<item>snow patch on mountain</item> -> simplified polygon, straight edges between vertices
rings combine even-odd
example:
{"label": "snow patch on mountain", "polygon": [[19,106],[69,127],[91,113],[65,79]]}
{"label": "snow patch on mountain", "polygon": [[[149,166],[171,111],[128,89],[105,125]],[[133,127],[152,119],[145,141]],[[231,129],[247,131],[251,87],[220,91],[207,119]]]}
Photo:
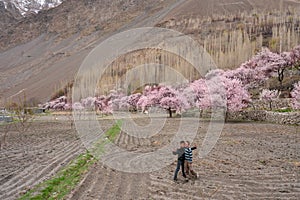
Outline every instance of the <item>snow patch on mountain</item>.
{"label": "snow patch on mountain", "polygon": [[57,6],[61,4],[63,0],[0,0],[1,1],[4,3],[6,10],[8,6],[8,4],[12,3],[20,12],[23,16],[26,16],[27,14],[34,13],[38,13],[39,11],[49,9]]}

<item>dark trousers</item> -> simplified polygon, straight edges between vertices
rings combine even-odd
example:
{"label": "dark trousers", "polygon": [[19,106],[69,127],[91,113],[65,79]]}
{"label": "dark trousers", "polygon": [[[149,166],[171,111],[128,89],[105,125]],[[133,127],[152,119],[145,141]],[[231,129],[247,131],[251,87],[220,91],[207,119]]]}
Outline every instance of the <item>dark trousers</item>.
{"label": "dark trousers", "polygon": [[186,160],[185,161],[185,166],[184,164],[185,168],[186,175],[189,175],[194,177],[197,178],[197,174],[193,169],[192,164],[193,163]]}
{"label": "dark trousers", "polygon": [[174,176],[174,180],[177,180],[177,176],[180,169],[181,167],[183,177],[186,177],[184,169],[184,160],[182,160],[178,159],[177,164],[177,165]]}

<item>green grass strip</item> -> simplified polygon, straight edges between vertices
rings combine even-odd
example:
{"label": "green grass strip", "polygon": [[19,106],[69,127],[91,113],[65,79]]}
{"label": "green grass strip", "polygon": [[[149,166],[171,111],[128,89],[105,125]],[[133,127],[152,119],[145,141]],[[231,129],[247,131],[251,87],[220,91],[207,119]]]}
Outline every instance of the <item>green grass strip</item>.
{"label": "green grass strip", "polygon": [[290,108],[286,108],[282,109],[275,110],[275,112],[285,113],[292,112],[294,111]]}
{"label": "green grass strip", "polygon": [[68,164],[68,165],[59,171],[54,177],[39,184],[32,189],[27,192],[23,196],[18,199],[22,200],[59,200],[64,199],[64,197],[70,193],[82,179],[89,169],[91,165],[97,162],[97,158],[93,155],[97,154],[104,153],[105,149],[105,145],[109,143],[109,141],[113,142],[121,130],[121,121],[119,121],[115,124],[105,133],[104,138],[99,139],[94,145],[91,151],[87,151],[79,156]]}
{"label": "green grass strip", "polygon": [[119,133],[120,133],[121,129],[122,121],[118,120],[117,123],[108,130],[105,135],[106,135],[111,142],[114,142]]}

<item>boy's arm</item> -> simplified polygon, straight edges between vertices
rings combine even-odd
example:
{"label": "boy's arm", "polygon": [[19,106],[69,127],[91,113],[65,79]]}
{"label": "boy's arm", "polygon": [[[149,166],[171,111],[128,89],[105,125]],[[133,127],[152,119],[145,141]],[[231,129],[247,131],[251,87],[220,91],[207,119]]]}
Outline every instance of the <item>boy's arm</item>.
{"label": "boy's arm", "polygon": [[173,152],[173,155],[177,155],[178,153],[178,148],[177,150],[173,150],[172,154]]}
{"label": "boy's arm", "polygon": [[197,149],[197,146],[195,146],[190,149],[193,150]]}

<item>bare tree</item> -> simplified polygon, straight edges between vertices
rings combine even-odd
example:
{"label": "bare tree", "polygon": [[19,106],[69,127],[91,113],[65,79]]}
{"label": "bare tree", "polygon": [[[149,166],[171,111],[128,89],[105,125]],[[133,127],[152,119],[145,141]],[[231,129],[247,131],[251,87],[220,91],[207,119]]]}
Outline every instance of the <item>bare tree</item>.
{"label": "bare tree", "polygon": [[14,101],[10,100],[10,101],[7,105],[9,115],[13,118],[13,123],[12,123],[17,131],[21,133],[23,133],[27,131],[30,127],[35,117],[34,111],[31,108],[27,107],[26,94],[24,90],[21,95],[18,96],[17,101]]}
{"label": "bare tree", "polygon": [[[4,146],[7,145],[7,139],[9,135],[9,132],[14,131],[18,132],[22,135],[24,133],[30,128],[35,117],[34,111],[30,108],[27,107],[26,95],[24,91],[25,90],[22,90],[15,95],[11,96],[8,102],[5,107],[6,112],[4,114],[4,123],[1,127],[2,131],[3,130],[1,135],[0,136],[1,141],[0,142],[0,149],[3,149]],[[13,102],[13,98],[14,96],[14,100]],[[18,96],[18,98],[15,97]]]}

